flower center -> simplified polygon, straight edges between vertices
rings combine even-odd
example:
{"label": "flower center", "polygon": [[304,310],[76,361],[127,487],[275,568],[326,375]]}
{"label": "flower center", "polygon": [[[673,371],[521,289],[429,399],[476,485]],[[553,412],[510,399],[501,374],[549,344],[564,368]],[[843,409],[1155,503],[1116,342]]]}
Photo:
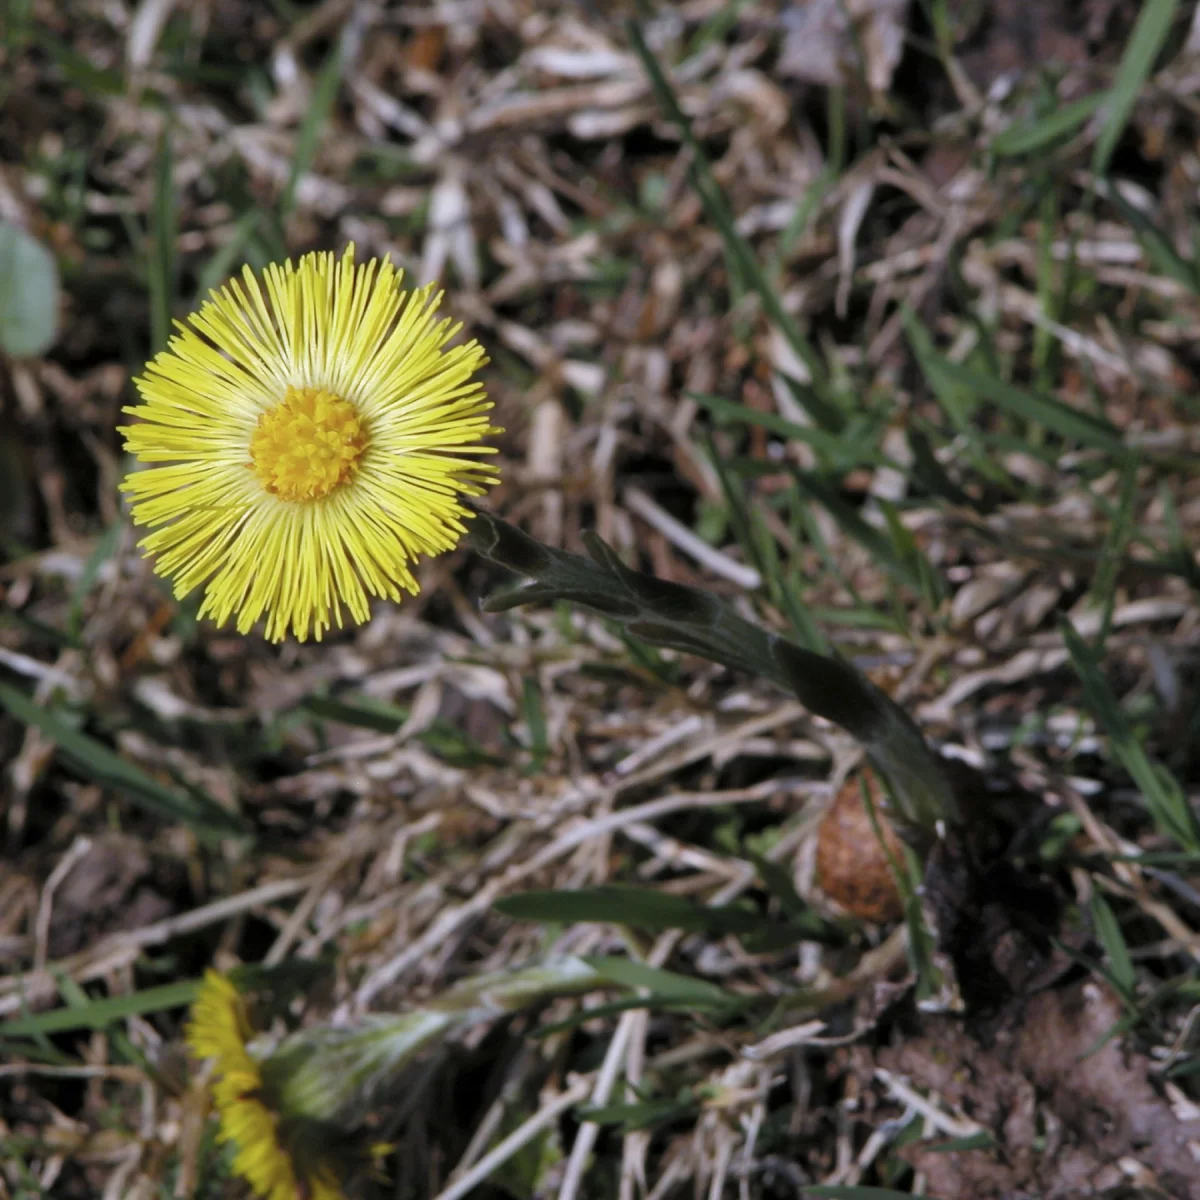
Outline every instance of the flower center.
{"label": "flower center", "polygon": [[250,443],[251,467],[267,491],[282,500],[292,502],[321,499],[349,480],[355,473],[368,440],[362,418],[352,404],[323,389],[290,387],[282,401],[262,414]]}

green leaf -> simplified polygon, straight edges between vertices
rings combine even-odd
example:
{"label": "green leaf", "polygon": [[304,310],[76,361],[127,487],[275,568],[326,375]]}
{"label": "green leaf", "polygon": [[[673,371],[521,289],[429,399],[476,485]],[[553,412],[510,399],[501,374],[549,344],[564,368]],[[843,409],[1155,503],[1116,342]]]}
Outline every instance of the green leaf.
{"label": "green leaf", "polygon": [[944,1153],[991,1149],[997,1146],[996,1138],[984,1129],[977,1133],[951,1139],[927,1147],[931,1152]]}
{"label": "green leaf", "polygon": [[[714,595],[626,568],[615,551],[594,534],[584,539],[593,561],[545,547],[484,509],[475,509],[465,542],[486,558],[537,581],[508,599],[519,604],[524,596],[569,601],[596,609],[597,599],[617,601],[605,611],[617,613],[631,634],[658,646],[695,654],[780,684],[816,714],[835,722],[863,743],[874,765],[891,781],[899,810],[907,822],[930,828],[937,822],[961,819],[953,793],[912,720],[892,700],[841,659],[814,653],[745,619]],[[563,916],[550,910],[536,915],[557,921]],[[701,919],[704,928],[712,926],[712,915]],[[588,919],[612,919],[609,912]]]}
{"label": "green leaf", "polygon": [[[131,994],[94,999],[61,971],[56,976],[65,1007],[0,1022],[0,1038],[26,1036],[35,1038],[81,1029],[103,1029],[130,1016],[166,1011],[192,1004],[201,980],[186,980],[142,989]],[[261,989],[268,994],[270,1011],[282,1010],[294,996],[310,989],[316,980],[332,969],[331,959],[324,957],[313,961],[293,960],[270,967],[254,964],[238,967],[227,973],[238,990],[245,992]]]}
{"label": "green leaf", "polygon": [[176,791],[160,783],[139,767],[124,759],[104,744],[74,728],[50,710],[38,707],[23,692],[0,683],[0,703],[15,718],[40,730],[51,739],[82,773],[131,800],[156,816],[186,824],[203,840],[213,842],[224,836],[243,836],[248,832],[241,821],[198,788],[191,788],[186,792]]}
{"label": "green leaf", "polygon": [[[983,372],[956,363],[928,348],[919,356],[921,365],[935,390],[942,394],[947,384],[955,385],[967,394],[984,399],[1027,421],[1041,425],[1068,440],[1082,443],[1107,452],[1123,455],[1127,449],[1119,431],[1104,419],[1077,410],[1055,398],[1024,390]],[[911,331],[920,327],[912,313],[906,313],[906,325]]]}
{"label": "green leaf", "polygon": [[585,957],[588,965],[604,980],[624,987],[645,989],[651,994],[647,999],[686,1003],[706,1007],[725,1007],[742,1005],[743,998],[707,981],[682,975],[625,958],[606,956]]}
{"label": "green leaf", "polygon": [[1112,978],[1126,998],[1133,999],[1136,989],[1136,976],[1133,963],[1126,941],[1111,907],[1098,891],[1092,896],[1091,910],[1097,936],[1109,958]]}
{"label": "green leaf", "polygon": [[785,868],[760,854],[748,851],[747,856],[754,864],[761,880],[769,893],[777,899],[793,930],[804,930],[802,937],[814,940],[835,942],[843,940],[843,935],[837,926],[821,917],[796,891],[791,875]]}
{"label": "green leaf", "polygon": [[708,393],[686,392],[687,397],[703,405],[720,421],[725,423],[758,426],[779,437],[804,443],[830,458],[832,465],[865,465],[899,467],[896,463],[875,448],[878,438],[877,431],[869,431],[871,436],[849,438],[827,432],[815,425],[809,426],[801,425],[769,411],[758,411],[720,396]]}
{"label": "green leaf", "polygon": [[322,695],[310,695],[302,700],[299,707],[315,717],[388,734],[395,733],[408,718],[408,710],[385,702],[361,697],[353,701]]}
{"label": "green leaf", "polygon": [[190,980],[144,989],[133,994],[93,1000],[85,996],[81,1004],[78,994],[64,995],[68,1002],[67,1007],[0,1022],[0,1037],[54,1034],[81,1029],[101,1030],[115,1022],[134,1015],[142,1015],[182,1007],[192,1003],[200,985],[198,980]]}
{"label": "green leaf", "polygon": [[818,474],[796,468],[791,471],[792,480],[808,498],[824,507],[842,531],[866,550],[877,565],[900,583],[923,595],[928,587],[932,572],[913,540],[899,545],[894,539],[894,530],[882,531],[864,519],[854,505],[845,500],[834,483]]}
{"label": "green leaf", "polygon": [[1127,44],[1112,88],[1108,96],[1103,125],[1094,147],[1092,169],[1096,175],[1106,175],[1113,152],[1129,120],[1141,89],[1152,70],[1165,41],[1178,8],[1178,0],[1144,0],[1132,34]]}
{"label": "green leaf", "polygon": [[57,266],[49,250],[19,227],[0,221],[0,349],[12,357],[38,356],[46,352],[54,342],[58,334],[59,286]]}
{"label": "green leaf", "polygon": [[531,753],[533,769],[537,769],[543,764],[549,752],[547,725],[541,694],[536,678],[528,676],[523,679],[522,698],[522,711],[529,734],[529,749]]}
{"label": "green leaf", "polygon": [[791,874],[783,867],[762,855],[748,850],[746,856],[754,865],[763,884],[769,893],[778,900],[783,911],[791,918],[802,921],[808,920],[814,915],[813,911],[796,890]]}
{"label": "green leaf", "polygon": [[[387,734],[395,733],[409,717],[409,710],[371,697],[357,696],[350,699],[313,694],[303,699],[297,707],[315,717]],[[504,760],[486,751],[450,722],[437,719],[417,737],[421,744],[443,760],[458,765],[502,764]]]}
{"label": "green leaf", "polygon": [[944,596],[944,587],[940,576],[918,545],[915,535],[902,522],[898,511],[890,501],[880,498],[877,502],[886,522],[896,561],[903,565],[909,576],[917,581],[917,589],[929,611],[936,610]]}
{"label": "green leaf", "polygon": [[908,431],[908,443],[913,455],[913,462],[910,473],[914,481],[933,495],[955,506],[979,510],[982,505],[955,483],[935,455],[926,428],[917,428],[917,422],[913,421]]}
{"label": "green leaf", "polygon": [[1139,741],[1097,665],[1094,654],[1065,617],[1060,624],[1066,647],[1082,685],[1086,704],[1109,739],[1114,753],[1138,787],[1159,830],[1190,852],[1200,852],[1200,825],[1181,786],[1161,764],[1152,761]]}
{"label": "green leaf", "polygon": [[996,136],[990,143],[991,152],[1000,156],[1015,156],[1029,154],[1073,132],[1084,124],[1100,107],[1109,93],[1102,92],[1086,96],[1033,121],[1013,124]]}
{"label": "green leaf", "polygon": [[[32,27],[33,38],[63,76],[66,82],[78,88],[87,97],[96,102],[101,97],[124,96],[128,94],[127,80],[123,71],[112,67],[105,68],[95,66],[87,56],[53,34],[46,28],[47,22],[40,21]],[[5,5],[5,16],[7,21],[10,5]]]}

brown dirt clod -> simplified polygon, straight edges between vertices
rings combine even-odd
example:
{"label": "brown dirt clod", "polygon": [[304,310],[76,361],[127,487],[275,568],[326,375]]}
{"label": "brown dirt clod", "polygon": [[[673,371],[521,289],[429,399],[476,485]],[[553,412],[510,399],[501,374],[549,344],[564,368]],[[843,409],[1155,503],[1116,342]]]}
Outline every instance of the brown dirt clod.
{"label": "brown dirt clod", "polygon": [[[893,877],[888,852],[898,860],[902,854],[900,841],[884,810],[885,797],[877,777],[867,769],[851,776],[843,786],[822,821],[817,835],[816,878],[827,898],[851,915],[863,920],[882,924],[900,918],[903,910],[902,900]],[[880,843],[862,797],[860,780],[865,780],[889,851]]]}

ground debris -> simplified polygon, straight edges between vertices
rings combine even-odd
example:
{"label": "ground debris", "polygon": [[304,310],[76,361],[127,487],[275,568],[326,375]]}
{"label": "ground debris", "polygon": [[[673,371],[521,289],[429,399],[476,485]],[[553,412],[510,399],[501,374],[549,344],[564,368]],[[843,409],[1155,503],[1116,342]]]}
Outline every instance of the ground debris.
{"label": "ground debris", "polygon": [[108,934],[140,928],[178,911],[183,869],[161,861],[155,863],[147,847],[138,839],[111,832],[97,837],[75,861],[53,896],[53,909],[49,927],[48,950],[52,958],[64,957],[94,945]]}
{"label": "ground debris", "polygon": [[986,1045],[969,1023],[946,1017],[926,1018],[918,1032],[876,1052],[857,1050],[855,1060],[860,1073],[882,1067],[903,1077],[911,1086],[979,1123],[995,1136],[996,1148],[951,1152],[937,1150],[937,1141],[924,1140],[901,1152],[927,1180],[926,1192],[943,1200],[1073,1200],[1077,1197],[1104,1195],[1131,1182],[1160,1189],[1179,1200],[1200,1199],[1200,1118],[1181,1120],[1152,1081],[1150,1060],[1110,1033],[1125,1013],[1119,1001],[1106,986],[1083,980],[1012,1003],[992,1028]]}

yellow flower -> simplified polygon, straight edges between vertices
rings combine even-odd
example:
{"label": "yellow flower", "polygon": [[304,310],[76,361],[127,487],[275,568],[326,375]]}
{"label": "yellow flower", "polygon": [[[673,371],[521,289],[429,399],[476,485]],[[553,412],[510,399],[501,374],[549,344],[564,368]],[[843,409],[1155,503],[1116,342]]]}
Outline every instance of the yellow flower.
{"label": "yellow flower", "polygon": [[326,1164],[320,1162],[301,1172],[281,1139],[279,1115],[264,1103],[262,1070],[245,1046],[252,1033],[243,1000],[234,986],[224,975],[208,970],[193,1006],[185,1037],[194,1056],[213,1059],[212,1096],[220,1118],[219,1140],[236,1143],[233,1170],[251,1183],[257,1194],[270,1200],[342,1200],[343,1195]]}
{"label": "yellow flower", "polygon": [[124,409],[142,421],[120,428],[130,452],[150,468],[132,473],[121,486],[131,496],[133,520],[153,530],[140,543],[180,597],[205,584],[201,614],[223,625],[236,613],[236,629],[245,634],[264,615],[266,637],[279,642],[289,630],[302,640],[343,622],[343,606],[357,623],[368,619],[368,595],[398,599],[419,589],[409,565],[417,555],[448,552],[465,532],[463,496],[478,496],[497,479],[495,469],[478,458],[495,452],[481,440],[499,431],[488,423],[489,402],[474,375],[487,360],[478,342],[446,348],[461,326],[434,317],[441,298],[432,284],[408,293],[401,288],[402,274],[385,259],[355,266],[352,244],[339,260],[331,253],[315,253],[264,269],[262,282],[248,267],[205,302],[135,382],[144,403]]}

